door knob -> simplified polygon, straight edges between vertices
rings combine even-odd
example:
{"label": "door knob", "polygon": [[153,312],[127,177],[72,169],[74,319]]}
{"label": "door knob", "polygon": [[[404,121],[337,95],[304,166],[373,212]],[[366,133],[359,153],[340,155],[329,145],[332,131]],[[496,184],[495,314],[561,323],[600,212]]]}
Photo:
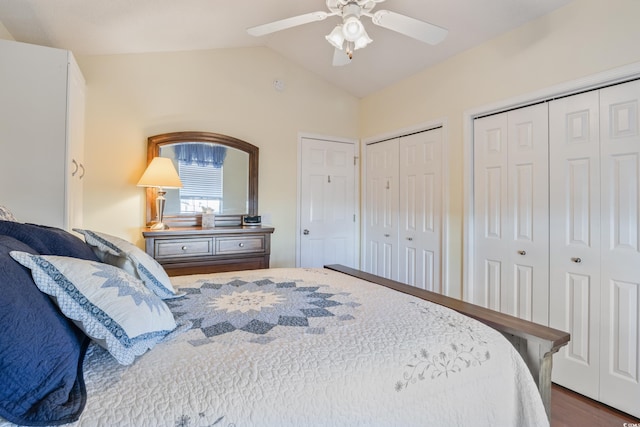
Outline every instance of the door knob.
{"label": "door knob", "polygon": [[582,261],[580,257],[572,257],[571,260],[572,262],[577,263],[581,263]]}
{"label": "door knob", "polygon": [[310,233],[308,229],[304,229],[303,232],[304,235],[309,235],[309,233]]}

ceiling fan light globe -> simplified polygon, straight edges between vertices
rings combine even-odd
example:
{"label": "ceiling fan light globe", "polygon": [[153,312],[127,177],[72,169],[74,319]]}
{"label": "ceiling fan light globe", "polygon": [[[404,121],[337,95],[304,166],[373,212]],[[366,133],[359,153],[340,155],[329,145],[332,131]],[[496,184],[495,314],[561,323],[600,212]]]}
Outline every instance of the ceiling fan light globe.
{"label": "ceiling fan light globe", "polygon": [[342,27],[342,31],[345,39],[349,41],[354,42],[361,37],[365,30],[363,25],[359,19],[355,16],[351,16],[345,19]]}
{"label": "ceiling fan light globe", "polygon": [[343,46],[344,40],[343,30],[341,25],[337,25],[332,31],[329,35],[325,36],[326,40],[334,47],[341,50]]}
{"label": "ceiling fan light globe", "polygon": [[355,42],[354,40],[354,50],[360,49],[365,47],[373,41],[368,35],[365,30],[363,33]]}

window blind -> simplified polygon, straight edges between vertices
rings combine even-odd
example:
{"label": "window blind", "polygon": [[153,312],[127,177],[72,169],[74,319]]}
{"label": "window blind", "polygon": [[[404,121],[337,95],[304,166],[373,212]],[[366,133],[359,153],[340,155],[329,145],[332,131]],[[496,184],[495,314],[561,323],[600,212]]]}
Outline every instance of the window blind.
{"label": "window blind", "polygon": [[179,173],[183,186],[180,190],[180,198],[206,199],[218,199],[223,197],[223,167],[215,167],[211,165],[201,166],[180,161],[179,164]]}

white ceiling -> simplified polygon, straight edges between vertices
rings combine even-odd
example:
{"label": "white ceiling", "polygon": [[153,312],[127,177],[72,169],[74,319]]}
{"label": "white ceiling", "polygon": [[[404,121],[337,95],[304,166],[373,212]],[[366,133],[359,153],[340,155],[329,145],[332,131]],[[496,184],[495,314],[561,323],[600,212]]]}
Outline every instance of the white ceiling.
{"label": "white ceiling", "polygon": [[131,53],[267,46],[287,58],[358,97],[363,97],[463,51],[569,3],[572,0],[389,0],[377,5],[375,10],[387,9],[447,28],[450,32],[444,42],[434,47],[374,25],[367,17],[362,19],[373,43],[355,53],[352,63],[343,67],[332,67],[333,48],[324,38],[340,20],[337,16],[258,38],[247,35],[246,28],[308,12],[327,11],[324,0],[49,0],[0,0],[0,22],[17,41],[68,49],[77,55]]}

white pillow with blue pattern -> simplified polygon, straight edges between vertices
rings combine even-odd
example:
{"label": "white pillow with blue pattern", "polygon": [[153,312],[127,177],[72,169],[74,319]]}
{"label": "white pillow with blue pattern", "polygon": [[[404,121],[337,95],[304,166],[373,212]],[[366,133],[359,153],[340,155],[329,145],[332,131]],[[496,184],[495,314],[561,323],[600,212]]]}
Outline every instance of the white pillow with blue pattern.
{"label": "white pillow with blue pattern", "polygon": [[53,298],[64,315],[71,319],[92,339],[111,353],[120,364],[129,365],[138,357],[153,347],[177,327],[172,314],[166,304],[140,281],[123,270],[107,264],[75,258],[49,255],[33,255],[25,252],[13,251],[9,254],[21,264],[30,269],[34,281],[39,289]]}
{"label": "white pillow with blue pattern", "polygon": [[110,235],[104,233],[80,229],[72,229],[83,235],[87,244],[91,246],[95,253],[101,261],[123,269],[143,281],[146,285],[151,290],[162,299],[170,299],[180,297],[185,293],[176,293],[167,274],[159,263],[149,255],[133,244],[123,239]]}

